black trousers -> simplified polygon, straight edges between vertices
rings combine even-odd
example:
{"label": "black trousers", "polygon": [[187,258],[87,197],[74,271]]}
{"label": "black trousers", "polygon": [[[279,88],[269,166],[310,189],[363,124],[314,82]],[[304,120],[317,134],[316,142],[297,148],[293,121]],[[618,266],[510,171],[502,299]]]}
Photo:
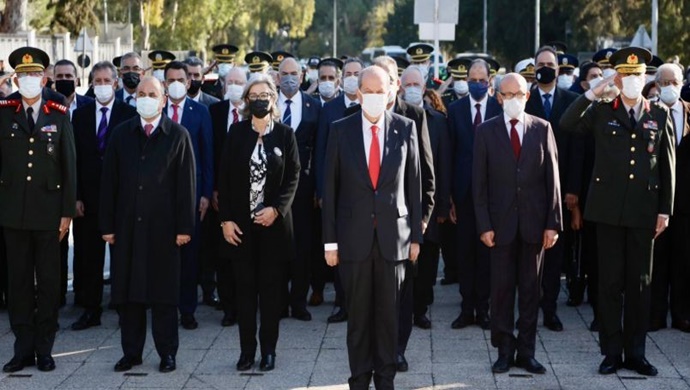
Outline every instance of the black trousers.
{"label": "black trousers", "polygon": [[347,338],[348,356],[351,375],[348,381],[351,389],[368,389],[372,376],[377,389],[393,389],[396,370],[396,359],[399,295],[405,275],[406,262],[396,262],[386,261],[381,255],[376,236],[371,251],[366,260],[353,262],[341,258],[340,269],[349,317],[348,321]]}
{"label": "black trousers", "polygon": [[597,229],[599,260],[599,297],[598,301],[600,325],[600,347],[602,355],[621,355],[624,351],[626,358],[637,358],[644,357],[646,332],[649,324],[650,302],[650,281],[642,275],[649,274],[652,260],[654,230],[650,229],[627,228],[599,223]]}
{"label": "black trousers", "polygon": [[312,264],[312,251],[313,217],[313,198],[305,197],[294,198],[292,209],[294,231],[295,251],[295,257],[291,260],[288,277],[290,286],[289,291],[289,305],[294,310],[306,310],[306,304],[310,283],[310,276]]}
{"label": "black trousers", "polygon": [[312,250],[311,257],[312,261],[311,268],[311,278],[310,283],[313,292],[323,293],[327,280],[332,279],[332,268],[328,266],[325,260],[324,247],[322,237],[322,219],[321,208],[313,209],[313,220],[312,225],[313,229],[312,240]]}
{"label": "black trousers", "polygon": [[436,279],[438,268],[440,252],[440,245],[431,241],[425,240],[425,242],[421,245],[419,259],[417,267],[418,271],[414,281],[415,287],[413,293],[413,315],[418,316],[427,314],[428,306],[432,304],[434,297],[433,287]]}
{"label": "black trousers", "polygon": [[582,259],[586,276],[587,295],[588,301],[592,307],[595,316],[598,316],[598,300],[599,278],[598,258],[597,231],[596,223],[585,220],[583,226],[582,233]]}
{"label": "black trousers", "polygon": [[457,268],[459,284],[459,290],[462,297],[461,311],[467,315],[485,313],[489,312],[490,282],[490,271],[489,250],[480,240],[476,227],[473,201],[469,197],[455,206],[458,220],[457,231]]}
{"label": "black trousers", "polygon": [[409,339],[411,335],[413,323],[414,296],[416,288],[416,279],[418,272],[418,265],[407,260],[404,265],[405,271],[399,297],[398,326],[398,340],[397,353],[404,356]]}
{"label": "black trousers", "polygon": [[[68,281],[68,269],[69,247],[69,241],[70,229],[69,228],[63,240],[59,243],[60,257],[60,288],[59,292],[60,294],[59,298],[60,302],[60,305],[64,305],[66,302],[66,297]],[[75,301],[74,303],[77,305],[82,305],[82,302]],[[79,257],[79,254],[75,252],[75,256]]]}
{"label": "black trousers", "polygon": [[200,250],[200,257],[201,269],[200,273],[202,289],[204,295],[211,295],[216,287],[220,304],[225,313],[237,313],[235,293],[235,279],[232,265],[229,259],[220,257],[220,245],[224,240],[218,214],[215,210],[210,209],[202,223],[202,244]]}
{"label": "black trousers", "polygon": [[4,307],[7,303],[8,272],[7,258],[5,241],[4,236],[3,229],[4,228],[0,227],[0,307]]}
{"label": "black trousers", "polygon": [[196,218],[194,230],[191,236],[191,240],[188,244],[181,247],[181,263],[180,286],[180,296],[178,308],[181,315],[194,315],[199,301],[198,295],[199,273],[201,268],[199,260],[199,256],[200,240],[202,240],[201,227],[201,222],[199,219],[199,214],[196,214]]}
{"label": "black trousers", "polygon": [[86,214],[85,216],[73,219],[74,251],[75,255],[73,259],[73,278],[74,300],[87,309],[96,309],[101,306],[103,295],[103,278],[106,244],[102,239],[102,235],[98,227],[98,216],[94,214]]}
{"label": "black trousers", "polygon": [[673,254],[671,259],[670,296],[670,308],[673,321],[690,321],[690,282],[690,245],[690,215],[679,214],[671,218],[672,227]]}
{"label": "black trousers", "polygon": [[651,296],[650,319],[666,322],[669,310],[670,276],[673,251],[673,219],[670,220],[668,228],[654,241],[653,260],[653,274],[651,287]]}
{"label": "black trousers", "polygon": [[[504,245],[497,245],[490,249],[491,273],[491,338],[492,346],[498,348],[499,354],[512,355],[517,348],[518,354],[525,357],[534,357],[539,306],[540,284],[540,275],[543,265],[544,251],[541,243],[535,244],[524,242],[518,234],[510,244]],[[518,335],[516,339],[513,333],[515,327],[514,312],[516,288],[518,293],[518,311],[519,315],[517,323]]]}
{"label": "black trousers", "polygon": [[458,237],[457,226],[448,220],[447,221],[439,225],[441,238],[441,249],[444,266],[444,278],[457,280],[458,276],[458,272],[457,241]]}
{"label": "black trousers", "polygon": [[256,335],[257,331],[257,310],[260,317],[259,342],[262,356],[275,353],[279,332],[280,313],[283,307],[281,303],[281,288],[285,275],[285,262],[276,258],[276,254],[281,253],[281,249],[271,247],[272,243],[264,239],[264,227],[252,226],[251,258],[231,259],[234,270],[238,313],[238,318],[241,352],[250,356],[255,356],[257,345]]}
{"label": "black trousers", "polygon": [[45,355],[51,354],[58,325],[57,320],[60,301],[60,278],[61,272],[59,236],[57,230],[44,231],[22,230],[5,228],[4,232],[8,262],[8,306],[10,325],[15,336],[14,355],[21,358],[36,354]]}
{"label": "black trousers", "polygon": [[161,358],[168,355],[175,357],[179,346],[177,305],[171,305],[157,304],[147,305],[136,303],[126,303],[118,306],[118,311],[120,316],[121,336],[121,342],[124,355],[131,358],[138,358],[142,357],[143,349],[145,344],[147,329],[147,320],[146,316],[147,306],[151,309],[152,334],[156,350]]}
{"label": "black trousers", "polygon": [[570,227],[571,221],[570,213],[566,210],[563,214],[564,231],[559,232],[559,238],[553,247],[545,251],[545,259],[543,267],[542,284],[542,290],[543,292],[540,304],[542,310],[545,316],[555,315],[557,311],[557,303],[561,288],[561,278],[564,268],[564,260],[566,253],[570,250],[573,240],[573,232]]}

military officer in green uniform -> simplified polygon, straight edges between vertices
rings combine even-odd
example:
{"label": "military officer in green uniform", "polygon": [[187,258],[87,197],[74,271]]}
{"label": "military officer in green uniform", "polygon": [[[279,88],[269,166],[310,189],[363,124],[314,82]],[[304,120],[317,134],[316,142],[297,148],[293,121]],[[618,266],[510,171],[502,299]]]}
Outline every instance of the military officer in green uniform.
{"label": "military officer in green uniform", "polygon": [[[642,375],[653,376],[657,374],[656,368],[648,362],[645,356],[645,343],[647,328],[649,324],[651,269],[654,240],[667,226],[673,203],[675,158],[672,121],[666,108],[644,99],[641,92],[645,82],[646,65],[653,57],[647,49],[629,47],[617,51],[608,58],[617,72],[573,102],[561,119],[561,128],[592,134],[595,140],[595,162],[585,210],[585,219],[595,222],[598,243],[600,347],[604,359],[599,368],[600,374],[611,374],[622,368],[635,371]],[[621,95],[609,102],[599,100],[609,82],[614,82],[621,91]]]}
{"label": "military officer in green uniform", "polygon": [[42,371],[51,371],[56,367],[51,355],[56,332],[60,290],[60,255],[59,242],[64,238],[76,209],[76,156],[72,129],[66,107],[53,101],[43,99],[41,92],[46,82],[44,70],[49,63],[49,56],[39,49],[23,46],[10,54],[9,61],[16,73],[15,80],[22,98],[10,100],[0,100],[0,209],[0,223],[4,228],[8,260],[9,286],[8,309],[11,328],[15,336],[14,356],[3,368],[3,372],[14,372],[35,364]]}

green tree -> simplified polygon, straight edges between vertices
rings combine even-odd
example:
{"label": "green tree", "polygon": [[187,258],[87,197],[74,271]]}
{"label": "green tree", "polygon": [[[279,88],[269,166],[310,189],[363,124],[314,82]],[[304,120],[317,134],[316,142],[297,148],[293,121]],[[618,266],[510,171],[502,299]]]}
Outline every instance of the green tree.
{"label": "green tree", "polygon": [[405,47],[412,42],[418,41],[418,25],[413,24],[414,18],[414,0],[396,0],[393,13],[388,16],[385,26],[383,37],[383,41],[388,45],[399,45]]}
{"label": "green tree", "polygon": [[54,0],[49,3],[48,8],[53,8],[55,12],[51,25],[52,32],[69,32],[74,35],[78,35],[84,27],[98,28],[98,20],[94,10],[97,0]]}

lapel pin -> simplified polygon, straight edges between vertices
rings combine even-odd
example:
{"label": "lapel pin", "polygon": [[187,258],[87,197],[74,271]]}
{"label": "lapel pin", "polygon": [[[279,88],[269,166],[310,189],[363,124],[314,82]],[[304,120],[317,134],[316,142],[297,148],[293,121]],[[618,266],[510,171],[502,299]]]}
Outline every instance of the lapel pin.
{"label": "lapel pin", "polygon": [[282,151],[277,147],[276,146],[273,150],[274,154],[279,157],[283,156],[282,155]]}

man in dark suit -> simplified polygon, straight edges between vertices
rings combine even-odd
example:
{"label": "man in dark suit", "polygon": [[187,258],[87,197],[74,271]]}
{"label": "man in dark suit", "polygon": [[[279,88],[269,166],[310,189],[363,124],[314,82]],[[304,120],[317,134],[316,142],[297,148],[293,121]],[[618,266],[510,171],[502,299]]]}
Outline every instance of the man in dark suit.
{"label": "man in dark suit", "polygon": [[[358,87],[358,75],[365,65],[357,58],[352,58],[345,61],[343,67],[343,93],[323,106],[320,113],[318,133],[316,139],[316,147],[315,154],[317,175],[316,180],[316,195],[320,204],[322,199],[326,151],[326,145],[331,124],[343,118],[347,108],[359,105],[357,93]],[[339,308],[337,312],[328,317],[327,321],[332,324],[347,321],[347,312],[345,305],[344,293],[337,265],[334,270],[334,286],[336,293],[335,306]],[[315,293],[323,293],[323,281],[319,282],[313,281],[311,286]],[[322,263],[322,259],[317,259]]]}
{"label": "man in dark suit", "polygon": [[81,317],[70,327],[74,330],[80,330],[99,325],[102,311],[101,306],[103,294],[103,271],[105,256],[105,246],[98,228],[98,216],[100,196],[102,161],[112,129],[136,115],[136,109],[113,98],[117,81],[117,71],[110,62],[101,62],[94,65],[92,69],[94,89],[96,101],[75,110],[72,120],[74,129],[77,160],[77,218],[73,221],[75,254],[73,265],[74,269],[73,285],[75,298],[85,309]]}
{"label": "man in dark suit", "polygon": [[311,315],[306,308],[307,296],[309,288],[312,248],[313,220],[316,169],[313,164],[313,156],[321,103],[299,89],[303,75],[299,63],[293,57],[285,57],[279,66],[279,76],[280,90],[277,104],[280,110],[283,123],[293,128],[297,140],[301,167],[299,185],[292,206],[296,254],[290,265],[289,277],[290,281],[289,302],[284,302],[291,307],[291,317],[304,321],[311,321]]}
{"label": "man in dark suit", "polygon": [[393,389],[396,370],[396,361],[399,295],[408,260],[416,261],[422,240],[421,177],[415,122],[385,111],[390,91],[389,73],[378,67],[368,67],[361,72],[358,95],[362,104],[362,111],[334,123],[329,134],[323,197],[323,229],[327,264],[333,266],[339,263],[346,295],[346,304],[349,314],[347,341],[351,376],[348,381],[351,389],[368,389],[372,376],[377,389]]}
{"label": "man in dark suit", "polygon": [[583,149],[582,139],[560,127],[559,122],[562,114],[577,97],[576,93],[557,87],[556,75],[558,70],[558,57],[554,48],[546,46],[539,49],[535,55],[535,71],[537,84],[526,105],[525,112],[549,121],[557,143],[560,180],[560,185],[565,195],[565,201],[568,211],[564,213],[566,218],[564,222],[565,231],[554,247],[546,251],[542,281],[543,295],[541,301],[541,306],[544,317],[544,326],[553,331],[563,331],[563,326],[557,314],[557,301],[561,286],[560,278],[563,268],[563,260],[568,246],[571,242],[572,231],[570,227],[570,210],[577,206],[580,186]]}
{"label": "man in dark suit", "polygon": [[484,329],[490,329],[489,307],[490,287],[490,266],[488,249],[481,243],[476,229],[474,204],[471,191],[473,148],[477,127],[485,121],[501,114],[502,110],[496,99],[488,94],[490,71],[488,63],[480,58],[472,62],[469,67],[468,80],[469,95],[458,100],[449,106],[448,122],[450,137],[452,165],[452,184],[453,212],[451,212],[451,222],[457,225],[454,239],[457,244],[456,259],[459,283],[459,290],[462,297],[461,312],[451,325],[452,329],[460,329],[476,323]]}
{"label": "man in dark suit", "polygon": [[[650,312],[650,289],[654,240],[667,228],[669,216],[673,212],[675,159],[672,121],[666,107],[648,102],[642,95],[645,78],[646,65],[653,57],[647,49],[630,47],[616,51],[609,59],[618,73],[603,80],[598,86],[582,95],[568,108],[561,119],[561,128],[594,135],[596,151],[593,173],[585,211],[585,218],[596,223],[598,241],[600,348],[605,357],[599,367],[599,374],[611,374],[622,368],[633,370],[642,375],[655,376],[658,370],[645,358],[645,342]],[[598,101],[612,82],[621,90],[621,95],[612,101]]]}
{"label": "man in dark suit", "polygon": [[189,86],[186,65],[178,61],[172,61],[165,66],[164,74],[169,100],[163,112],[168,117],[175,123],[181,124],[189,133],[193,147],[194,156],[196,163],[196,200],[198,212],[191,244],[183,247],[181,252],[182,258],[180,293],[180,317],[182,327],[189,330],[198,328],[198,323],[194,316],[198,301],[197,291],[199,264],[198,258],[201,233],[201,223],[204,219],[209,207],[213,192],[214,169],[213,164],[213,133],[210,114],[208,110],[204,105],[195,102],[187,96],[187,90]]}
{"label": "man in dark suit", "polygon": [[177,316],[177,309],[180,299],[181,261],[180,247],[189,243],[194,230],[196,174],[192,143],[188,131],[161,113],[166,103],[163,85],[153,77],[143,77],[137,88],[137,110],[139,115],[123,123],[113,130],[103,163],[99,217],[99,224],[104,240],[114,247],[111,259],[111,289],[112,303],[117,306],[120,314],[122,347],[124,355],[114,366],[115,371],[126,371],[141,363],[146,336],[146,310],[151,309],[153,337],[156,349],[161,359],[159,367],[160,372],[170,372],[176,369],[176,355],[179,343]]}
{"label": "man in dark suit", "polygon": [[23,47],[12,52],[8,59],[15,72],[15,83],[19,88],[20,100],[0,100],[0,138],[4,140],[0,145],[1,164],[0,171],[0,226],[3,226],[8,262],[8,310],[11,329],[15,337],[13,358],[3,367],[3,372],[15,372],[36,364],[40,371],[55,370],[55,363],[51,355],[57,329],[60,283],[59,241],[64,239],[75,211],[76,197],[76,172],[73,134],[66,106],[41,98],[46,81],[43,71],[49,62],[48,55],[40,49]]}
{"label": "man in dark suit", "polygon": [[202,104],[208,108],[211,105],[220,101],[219,99],[201,90],[204,76],[203,69],[203,62],[197,57],[191,56],[193,57],[188,57],[183,61],[187,68],[190,85],[188,89],[188,97],[198,103]]}
{"label": "man in dark suit", "polygon": [[130,52],[123,55],[121,59],[120,76],[123,84],[120,89],[116,93],[115,98],[131,106],[136,107],[136,89],[146,70],[142,67],[141,58],[137,52]]}
{"label": "man in dark suit", "polygon": [[[214,188],[211,208],[202,224],[202,239],[204,243],[201,248],[202,272],[204,262],[217,271],[217,286],[219,298],[219,304],[224,313],[221,323],[222,326],[230,326],[235,324],[237,320],[237,304],[235,296],[235,286],[233,268],[228,258],[221,258],[219,250],[223,237],[218,216],[218,172],[223,148],[230,126],[245,119],[242,114],[244,107],[244,102],[242,98],[243,89],[247,82],[246,72],[240,68],[232,68],[227,73],[224,82],[225,94],[229,100],[224,100],[209,107],[213,127],[214,163]],[[206,293],[213,290],[204,286],[204,277],[202,273],[202,288]]]}
{"label": "man in dark suit", "polygon": [[690,278],[690,266],[688,268],[690,227],[687,216],[690,199],[688,172],[689,149],[687,135],[690,130],[690,104],[680,99],[680,91],[682,84],[682,69],[676,64],[662,64],[658,69],[655,77],[661,103],[668,107],[673,124],[676,153],[676,184],[674,202],[674,213],[670,218],[668,229],[659,236],[654,245],[653,275],[651,287],[651,306],[649,331],[655,331],[667,327],[666,319],[670,308],[673,328],[690,333],[690,291],[688,282]]}
{"label": "man in dark suit", "polygon": [[[485,122],[477,128],[473,156],[472,187],[478,231],[482,242],[490,248],[491,274],[491,342],[498,350],[498,358],[491,369],[495,373],[507,372],[512,364],[533,373],[542,374],[547,370],[534,358],[540,289],[539,277],[545,249],[553,248],[562,224],[557,148],[555,139],[549,123],[524,112],[529,93],[525,79],[517,73],[510,73],[501,81],[499,98],[502,102],[504,114]],[[514,314],[516,286],[518,293],[518,338],[513,333],[515,327]],[[517,358],[513,357],[517,348]]]}

